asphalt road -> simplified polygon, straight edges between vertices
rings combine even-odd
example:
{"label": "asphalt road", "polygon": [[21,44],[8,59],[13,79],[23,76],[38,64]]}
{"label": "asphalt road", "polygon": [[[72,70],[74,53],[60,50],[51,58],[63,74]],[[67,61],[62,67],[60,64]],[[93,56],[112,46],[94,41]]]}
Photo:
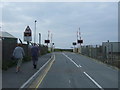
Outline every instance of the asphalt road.
{"label": "asphalt road", "polygon": [[39,83],[39,87],[37,88],[97,88],[103,90],[105,88],[118,88],[118,70],[101,63],[84,56],[78,54],[67,52],[62,52],[64,53],[59,52],[57,53],[55,53],[55,61],[52,65],[50,69],[48,71],[46,75],[43,79],[41,83]]}

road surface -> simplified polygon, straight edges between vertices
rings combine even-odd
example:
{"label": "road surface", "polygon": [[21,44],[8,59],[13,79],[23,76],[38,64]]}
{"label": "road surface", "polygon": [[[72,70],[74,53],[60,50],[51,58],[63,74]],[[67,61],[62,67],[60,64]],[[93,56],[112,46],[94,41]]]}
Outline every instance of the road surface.
{"label": "road surface", "polygon": [[105,89],[103,88],[118,88],[118,70],[108,66],[99,62],[84,56],[81,56],[83,55],[67,52],[58,52],[56,53],[55,54],[55,62],[53,63],[52,64],[51,68],[48,69],[47,72],[42,79],[37,85],[36,88],[97,88],[103,90]]}

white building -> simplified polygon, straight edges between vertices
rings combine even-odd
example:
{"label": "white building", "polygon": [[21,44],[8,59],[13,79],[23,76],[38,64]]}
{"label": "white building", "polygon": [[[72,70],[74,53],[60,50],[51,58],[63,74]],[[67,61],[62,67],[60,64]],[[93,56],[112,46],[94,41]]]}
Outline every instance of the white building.
{"label": "white building", "polygon": [[107,41],[109,42],[103,42],[102,44],[103,50],[102,50],[105,58],[110,58],[111,56],[120,54],[120,42],[111,42]]}

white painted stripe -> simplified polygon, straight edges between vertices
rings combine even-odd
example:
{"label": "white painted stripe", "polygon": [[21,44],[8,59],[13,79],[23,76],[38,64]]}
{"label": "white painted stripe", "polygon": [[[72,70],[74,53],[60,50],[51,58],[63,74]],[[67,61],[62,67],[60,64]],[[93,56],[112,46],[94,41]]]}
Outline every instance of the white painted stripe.
{"label": "white painted stripe", "polygon": [[51,58],[38,70],[38,71],[25,82],[20,88],[25,88],[26,85],[38,74],[46,65],[50,62]]}
{"label": "white painted stripe", "polygon": [[78,65],[69,57],[65,54],[63,52],[64,57],[65,56],[73,63],[78,67],[80,66]]}
{"label": "white painted stripe", "polygon": [[80,65],[79,63],[79,67],[83,67]]}
{"label": "white painted stripe", "polygon": [[101,90],[105,90],[93,79],[85,72],[83,72],[89,79],[93,81],[94,84],[98,86]]}

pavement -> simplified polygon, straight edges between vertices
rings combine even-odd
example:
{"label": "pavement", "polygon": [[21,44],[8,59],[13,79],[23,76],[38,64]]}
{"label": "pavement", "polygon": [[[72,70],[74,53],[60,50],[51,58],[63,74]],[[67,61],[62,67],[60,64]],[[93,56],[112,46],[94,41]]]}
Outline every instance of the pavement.
{"label": "pavement", "polygon": [[33,74],[38,71],[39,67],[40,68],[51,58],[52,54],[50,53],[45,55],[44,55],[40,57],[39,58],[38,62],[37,69],[34,69],[32,63],[32,61],[27,62],[23,63],[22,63],[21,67],[21,71],[17,73],[15,72],[16,70],[16,66],[10,68],[6,71],[2,71],[2,88],[20,88]]}

